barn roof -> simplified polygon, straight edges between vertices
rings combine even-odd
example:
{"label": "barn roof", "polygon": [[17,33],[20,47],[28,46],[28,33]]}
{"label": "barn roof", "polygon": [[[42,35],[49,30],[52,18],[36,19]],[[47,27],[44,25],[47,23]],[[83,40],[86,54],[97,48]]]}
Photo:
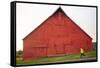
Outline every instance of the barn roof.
{"label": "barn roof", "polygon": [[69,17],[68,16],[63,10],[60,6],[54,13],[50,16],[42,23],[36,28],[25,37],[24,36],[23,40],[27,38],[28,36],[34,32],[40,27],[42,26],[40,25],[43,25],[48,19],[49,21],[49,17],[50,18],[55,14],[60,11],[61,12],[72,22],[74,23],[72,24],[74,24],[86,35],[91,39],[92,39],[87,33],[76,24],[73,20]]}

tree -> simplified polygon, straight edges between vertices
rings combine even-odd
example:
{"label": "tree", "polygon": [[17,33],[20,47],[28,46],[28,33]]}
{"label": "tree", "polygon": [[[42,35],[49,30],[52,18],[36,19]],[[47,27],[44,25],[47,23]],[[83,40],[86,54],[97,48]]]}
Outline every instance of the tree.
{"label": "tree", "polygon": [[20,50],[16,52],[16,57],[21,57],[23,52],[24,51]]}

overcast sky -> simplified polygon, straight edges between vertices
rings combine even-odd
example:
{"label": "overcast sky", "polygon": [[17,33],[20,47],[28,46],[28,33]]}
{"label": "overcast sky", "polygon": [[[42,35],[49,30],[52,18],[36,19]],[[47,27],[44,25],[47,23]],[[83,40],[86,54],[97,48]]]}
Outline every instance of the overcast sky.
{"label": "overcast sky", "polygon": [[[16,27],[17,25],[16,30],[17,30],[16,35],[17,35],[16,38],[17,36],[16,46],[17,50],[23,50],[23,40],[21,40],[25,37],[31,32],[45,20],[56,11],[59,7],[58,5],[46,5],[34,4],[18,3],[17,4],[17,12],[15,13],[17,13],[16,17],[17,15],[16,20]],[[78,25],[90,36],[94,39],[91,41],[95,42],[96,40],[96,8],[87,7],[83,7],[67,6],[60,6],[64,11],[66,14],[67,15]]]}

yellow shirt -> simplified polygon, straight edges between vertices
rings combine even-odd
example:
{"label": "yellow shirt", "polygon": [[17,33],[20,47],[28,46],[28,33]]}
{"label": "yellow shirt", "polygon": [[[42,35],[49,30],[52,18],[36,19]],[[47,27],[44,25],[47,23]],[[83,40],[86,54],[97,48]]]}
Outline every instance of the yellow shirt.
{"label": "yellow shirt", "polygon": [[80,47],[80,52],[83,53],[84,53],[84,50],[81,48]]}

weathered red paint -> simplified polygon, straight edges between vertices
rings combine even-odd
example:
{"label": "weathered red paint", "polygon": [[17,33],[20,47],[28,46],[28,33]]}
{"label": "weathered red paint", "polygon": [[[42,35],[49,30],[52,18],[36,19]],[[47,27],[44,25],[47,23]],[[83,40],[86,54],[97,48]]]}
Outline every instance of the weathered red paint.
{"label": "weathered red paint", "polygon": [[67,16],[61,8],[58,8],[60,9],[56,9],[58,10],[46,20],[39,26],[27,36],[23,39],[23,47],[24,45],[23,52],[24,50],[23,54],[23,58],[26,60],[30,59],[34,59],[47,56],[59,56],[67,54],[76,54],[80,52],[80,48],[82,48],[86,51],[88,51],[92,50],[93,46],[92,45],[92,38],[87,34],[77,25]]}

